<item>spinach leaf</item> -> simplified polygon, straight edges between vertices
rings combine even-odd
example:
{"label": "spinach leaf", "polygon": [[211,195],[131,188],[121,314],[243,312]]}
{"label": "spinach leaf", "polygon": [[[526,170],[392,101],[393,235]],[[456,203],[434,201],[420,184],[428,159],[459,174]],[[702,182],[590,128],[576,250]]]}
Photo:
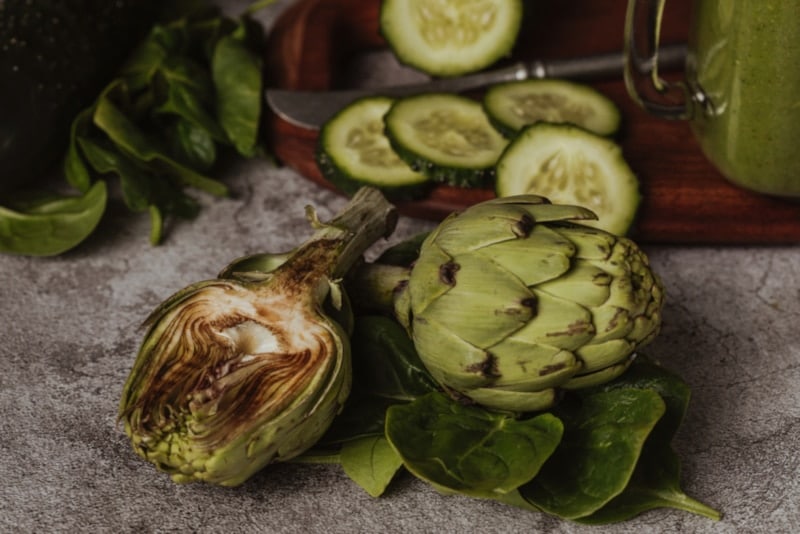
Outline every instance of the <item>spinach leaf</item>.
{"label": "spinach leaf", "polygon": [[342,446],[340,457],[342,467],[346,474],[373,497],[381,496],[403,464],[402,460],[389,443],[384,436],[370,436],[348,442]]}
{"label": "spinach leaf", "polygon": [[438,390],[438,385],[428,372],[417,353],[413,342],[400,324],[391,318],[374,315],[365,315],[356,318],[352,340],[352,347],[355,387],[359,395],[371,395],[403,401],[409,401],[427,393]]}
{"label": "spinach leaf", "polygon": [[560,442],[563,430],[562,423],[553,415],[545,413],[529,419],[518,420],[509,415],[494,413],[479,407],[462,405],[440,393],[430,393],[410,403],[389,407],[386,421],[386,437],[403,460],[406,469],[444,492],[456,492],[476,497],[495,498],[512,491],[534,478]]}
{"label": "spinach leaf", "polygon": [[[105,206],[105,189],[102,197],[87,194],[94,182],[115,176],[120,179],[124,203],[133,212],[148,210],[151,218],[151,243],[161,242],[165,215],[192,217],[199,211],[199,204],[183,191],[187,187],[196,188],[217,196],[228,195],[228,187],[206,174],[214,165],[221,147],[232,147],[249,158],[259,152],[257,142],[260,123],[262,78],[260,56],[261,39],[260,26],[245,14],[236,19],[221,16],[219,8],[206,3],[190,0],[168,10],[165,22],[155,25],[93,104],[73,119],[68,147],[63,160],[63,173],[68,184],[85,194],[82,206],[91,199],[99,213],[88,209],[81,223],[73,212],[69,226],[61,219],[59,230],[45,230],[41,214],[34,218],[26,210],[9,206],[3,212],[4,244],[0,250],[23,254],[42,254],[78,243],[78,236],[86,237],[90,213],[99,219]],[[44,201],[38,204],[52,208],[79,205],[76,199],[62,199],[67,203]],[[43,233],[50,233],[50,240],[40,241]],[[58,247],[53,239],[60,234]]]}
{"label": "spinach leaf", "polygon": [[[329,430],[318,444],[324,447],[340,444],[353,440],[384,435],[386,410],[391,406],[410,401],[418,397],[437,390],[438,386],[419,359],[413,344],[403,328],[395,320],[380,316],[356,316],[351,340],[351,351],[353,363],[353,389],[342,412],[334,421]],[[254,263],[258,264],[259,257],[255,257]]]}
{"label": "spinach leaf", "polygon": [[641,453],[645,440],[665,411],[665,403],[657,392],[649,389],[621,388],[605,391],[599,391],[566,399],[552,412],[564,422],[564,439],[536,478],[519,489],[521,496],[537,508],[554,515],[569,519],[575,519],[594,513],[624,490],[630,479]]}
{"label": "spinach leaf", "polygon": [[213,137],[208,131],[179,116],[175,120],[170,128],[172,152],[179,161],[193,168],[204,170],[210,169],[216,160],[217,150]]}
{"label": "spinach leaf", "polygon": [[168,58],[158,71],[158,79],[162,81],[164,88],[163,100],[153,111],[157,113],[173,114],[191,123],[218,142],[228,143],[228,136],[209,110],[213,105],[213,90],[209,74],[200,67],[196,65],[188,58]]}
{"label": "spinach leaf", "polygon": [[150,84],[159,67],[177,48],[177,35],[173,29],[163,26],[155,26],[150,33],[134,51],[120,71],[120,76],[131,91],[137,91],[147,88]]}
{"label": "spinach leaf", "polygon": [[151,204],[149,207],[150,218],[151,222],[151,230],[149,236],[149,240],[152,245],[156,245],[160,243],[163,237],[163,214],[157,205]]}
{"label": "spinach leaf", "polygon": [[143,162],[153,164],[152,172],[166,171],[178,179],[182,185],[194,187],[218,196],[224,196],[228,194],[228,190],[226,186],[217,180],[204,176],[172,159],[162,150],[158,148],[157,143],[152,140],[142,131],[112,102],[111,97],[115,90],[122,86],[111,86],[98,101],[93,118],[94,123],[121,149]]}
{"label": "spinach leaf", "polygon": [[50,256],[60,254],[72,248],[85,239],[95,229],[105,210],[107,195],[105,182],[97,182],[80,197],[50,197],[18,205],[15,209],[0,207],[0,252],[36,256]]}
{"label": "spinach leaf", "polygon": [[340,445],[347,442],[367,437],[384,436],[386,410],[397,403],[392,400],[380,397],[365,396],[356,394],[350,396],[341,414],[335,419],[330,428],[317,445],[327,448]]}
{"label": "spinach leaf", "polygon": [[211,70],[217,97],[217,116],[220,124],[239,153],[247,158],[255,155],[260,120],[262,76],[260,59],[249,51],[245,43],[248,37],[247,32],[248,28],[243,21],[234,33],[222,37],[217,41],[211,60]]}
{"label": "spinach leaf", "polygon": [[91,121],[91,117],[93,113],[93,106],[84,110],[74,119],[70,129],[70,140],[63,164],[64,175],[67,182],[78,190],[85,193],[91,186],[92,181],[90,173],[80,153],[80,149],[78,145],[78,138],[87,134]]}
{"label": "spinach leaf", "polygon": [[422,232],[386,249],[375,262],[390,265],[409,266],[418,258],[420,249],[422,243],[428,236],[431,232]]}
{"label": "spinach leaf", "polygon": [[151,203],[150,198],[151,194],[149,184],[150,180],[147,174],[137,167],[133,161],[120,152],[110,143],[95,142],[87,138],[79,138],[78,142],[84,155],[94,170],[101,174],[115,173],[120,179],[123,199],[129,209],[136,212],[148,209]]}
{"label": "spinach leaf", "polygon": [[691,512],[714,519],[720,519],[719,512],[685,494],[680,485],[680,461],[671,444],[687,410],[691,391],[685,382],[656,363],[640,356],[627,372],[613,382],[600,387],[604,390],[629,387],[650,389],[659,393],[666,405],[666,411],[645,442],[641,456],[631,479],[624,491],[599,510],[588,516],[576,520],[582,523],[599,524],[622,521],[651,509],[662,507],[670,507]]}

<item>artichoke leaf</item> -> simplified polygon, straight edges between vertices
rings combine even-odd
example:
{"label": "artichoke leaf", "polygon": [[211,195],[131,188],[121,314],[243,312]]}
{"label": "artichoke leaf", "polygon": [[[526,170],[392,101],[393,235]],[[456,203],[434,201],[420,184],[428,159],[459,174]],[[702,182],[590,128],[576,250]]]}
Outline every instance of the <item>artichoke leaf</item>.
{"label": "artichoke leaf", "polygon": [[610,258],[614,246],[620,239],[624,239],[601,230],[584,226],[566,225],[552,226],[550,228],[572,244],[576,249],[575,257],[590,260],[597,260],[605,262]]}
{"label": "artichoke leaf", "polygon": [[283,253],[258,253],[242,257],[235,260],[228,265],[218,274],[218,278],[224,278],[239,279],[243,281],[257,281],[266,279],[273,271],[288,260],[292,253],[291,251]]}
{"label": "artichoke leaf", "polygon": [[526,391],[496,387],[472,388],[463,394],[476,403],[485,406],[490,406],[494,409],[513,413],[522,412],[536,412],[548,409],[556,403],[559,397],[555,389],[544,386],[540,386],[534,390]]}
{"label": "artichoke leaf", "polygon": [[[533,222],[526,211],[518,206],[512,204],[500,215],[490,208],[479,204],[474,206],[470,210],[451,215],[444,221],[450,223],[441,225],[434,231],[436,241],[439,246],[450,254],[460,254],[475,251],[496,245],[510,240],[512,241],[528,233],[533,226]],[[487,211],[489,216],[493,218],[495,224],[490,225],[486,224]]]}
{"label": "artichoke leaf", "polygon": [[493,354],[481,348],[471,344],[448,330],[434,320],[415,321],[413,331],[414,346],[427,348],[424,364],[435,379],[450,388],[463,393],[474,387],[480,387],[493,384],[497,377],[496,362]]}
{"label": "artichoke leaf", "polygon": [[529,323],[535,315],[538,306],[533,292],[518,279],[508,276],[506,270],[496,264],[470,254],[463,254],[435,267],[421,260],[413,268],[410,279],[413,303],[415,288],[418,280],[427,281],[436,280],[441,289],[435,292],[436,298],[426,305],[412,307],[415,322],[423,322],[434,316],[438,323],[470,344],[480,347],[487,347],[496,343]]}

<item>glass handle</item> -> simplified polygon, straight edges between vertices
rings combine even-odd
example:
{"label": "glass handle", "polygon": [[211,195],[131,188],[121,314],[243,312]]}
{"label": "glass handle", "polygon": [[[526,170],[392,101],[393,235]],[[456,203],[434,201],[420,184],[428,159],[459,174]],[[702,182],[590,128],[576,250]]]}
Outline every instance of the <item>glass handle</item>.
{"label": "glass handle", "polygon": [[624,48],[624,75],[626,87],[630,97],[648,112],[665,119],[687,119],[693,116],[693,103],[685,83],[670,83],[660,78],[658,71],[660,27],[664,7],[666,0],[629,0],[626,14]]}

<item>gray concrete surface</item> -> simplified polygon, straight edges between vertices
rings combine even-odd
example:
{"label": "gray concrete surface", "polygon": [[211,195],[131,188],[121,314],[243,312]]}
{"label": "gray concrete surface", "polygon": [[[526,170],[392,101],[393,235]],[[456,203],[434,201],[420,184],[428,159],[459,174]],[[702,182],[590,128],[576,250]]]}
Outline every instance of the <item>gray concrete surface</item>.
{"label": "gray concrete surface", "polygon": [[[684,482],[687,490],[725,513],[720,523],[674,511],[654,511],[628,523],[602,528],[581,527],[493,503],[442,495],[405,476],[385,496],[374,500],[354,485],[336,466],[278,465],[267,469],[240,488],[222,489],[198,484],[179,486],[135,456],[115,419],[120,392],[142,337],[141,321],[165,297],[189,283],[212,277],[231,259],[258,250],[286,250],[308,234],[302,206],[314,203],[326,218],[345,202],[340,198],[267,161],[240,162],[229,170],[229,181],[238,197],[226,200],[202,199],[207,206],[195,222],[175,225],[163,246],[151,247],[147,241],[148,220],[118,211],[104,219],[99,232],[81,247],[61,257],[40,260],[0,255],[0,532],[535,532],[783,532],[800,523],[800,457],[800,344],[796,336],[800,308],[800,249],[793,247],[759,248],[645,247],[669,291],[663,330],[648,352],[684,376],[694,390],[690,412],[675,443],[684,461]],[[402,238],[430,224],[403,218],[395,237]]]}
{"label": "gray concrete surface", "polygon": [[[344,204],[344,200],[267,161],[238,162],[225,171],[236,198],[219,200],[200,197],[206,207],[195,222],[175,224],[163,246],[152,247],[147,243],[148,221],[119,209],[108,213],[97,233],[75,251],[52,259],[0,257],[0,532],[201,532],[350,533],[507,532],[626,533],[653,532],[734,533],[791,532],[800,522],[800,344],[797,334],[800,317],[800,247],[646,247],[668,290],[663,331],[647,351],[686,379],[694,391],[687,419],[675,443],[684,463],[683,482],[688,492],[724,512],[720,523],[671,510],[655,510],[627,523],[603,527],[585,527],[490,502],[439,494],[411,477],[402,477],[388,494],[375,500],[355,486],[337,466],[274,465],[238,488],[224,489],[201,484],[178,486],[135,455],[115,420],[119,396],[143,334],[140,321],[164,298],[189,283],[214,276],[231,259],[255,251],[288,249],[308,234],[302,208],[311,202],[325,218]],[[427,222],[402,218],[396,240],[430,226]]]}

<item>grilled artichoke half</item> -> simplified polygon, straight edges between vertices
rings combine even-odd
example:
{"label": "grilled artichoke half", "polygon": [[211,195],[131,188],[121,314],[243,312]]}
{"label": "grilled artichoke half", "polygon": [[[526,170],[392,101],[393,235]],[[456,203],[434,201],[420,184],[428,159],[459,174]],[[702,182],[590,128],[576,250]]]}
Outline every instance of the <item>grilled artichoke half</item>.
{"label": "grilled artichoke half", "polygon": [[636,351],[655,337],[660,327],[663,289],[645,254],[631,240],[574,222],[595,218],[593,213],[581,207],[552,204],[542,196],[524,195],[496,199],[478,204],[445,219],[422,243],[417,261],[404,275],[393,266],[370,264],[359,270],[358,278],[374,305],[392,297],[397,319],[406,326],[426,367],[437,380],[456,397],[495,409],[522,412],[546,409],[557,400],[559,390],[580,388],[608,381],[624,372]]}
{"label": "grilled artichoke half", "polygon": [[293,252],[280,257],[279,266],[253,273],[239,271],[249,264],[243,260],[224,270],[220,278],[194,284],[175,294],[154,311],[145,324],[150,325],[122,394],[119,415],[136,452],[181,483],[197,480],[228,486],[239,485],[268,463],[293,458],[314,444],[329,426],[347,398],[351,385],[350,344],[346,327],[326,313],[326,305],[332,305],[340,316],[347,317],[347,301],[337,282],[371,244],[394,229],[395,210],[376,189],[362,189],[341,214],[325,226],[313,217],[318,227],[312,238]]}

